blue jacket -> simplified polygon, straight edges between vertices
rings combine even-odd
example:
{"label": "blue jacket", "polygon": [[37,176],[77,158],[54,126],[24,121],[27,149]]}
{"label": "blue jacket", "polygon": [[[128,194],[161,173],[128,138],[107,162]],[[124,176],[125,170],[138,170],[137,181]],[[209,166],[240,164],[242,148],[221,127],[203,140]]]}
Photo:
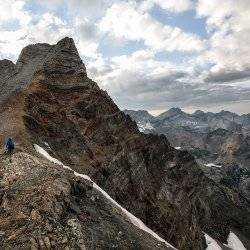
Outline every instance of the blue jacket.
{"label": "blue jacket", "polygon": [[9,137],[6,144],[6,148],[9,149],[14,149],[15,147],[14,141],[13,138]]}

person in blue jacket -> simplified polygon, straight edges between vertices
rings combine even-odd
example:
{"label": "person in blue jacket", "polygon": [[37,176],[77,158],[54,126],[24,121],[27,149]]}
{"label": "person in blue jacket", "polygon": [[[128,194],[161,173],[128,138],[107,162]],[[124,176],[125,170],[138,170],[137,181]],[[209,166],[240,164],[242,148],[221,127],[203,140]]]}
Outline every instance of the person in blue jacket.
{"label": "person in blue jacket", "polygon": [[11,163],[11,158],[14,150],[15,148],[15,146],[14,141],[12,137],[9,137],[6,144],[6,149],[10,157],[10,161]]}

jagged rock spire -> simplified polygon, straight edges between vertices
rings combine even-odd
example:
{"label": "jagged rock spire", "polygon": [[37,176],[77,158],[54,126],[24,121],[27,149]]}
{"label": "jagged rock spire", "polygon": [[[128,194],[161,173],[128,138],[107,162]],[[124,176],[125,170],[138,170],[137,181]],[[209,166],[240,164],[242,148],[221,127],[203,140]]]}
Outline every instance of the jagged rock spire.
{"label": "jagged rock spire", "polygon": [[33,81],[39,81],[50,85],[67,88],[86,85],[98,87],[94,83],[87,78],[86,68],[81,59],[78,52],[73,39],[68,37],[65,37],[56,44],[52,45],[45,43],[40,43],[26,46],[21,52],[16,64],[13,64],[11,61],[3,60],[0,66],[0,103],[14,92],[25,87]]}
{"label": "jagged rock spire", "polygon": [[75,74],[85,76],[86,74],[86,69],[80,57],[76,47],[73,39],[71,38],[65,37],[65,38],[61,40],[55,45],[46,58],[45,62],[44,63],[44,67],[46,71],[46,73],[55,74]]}

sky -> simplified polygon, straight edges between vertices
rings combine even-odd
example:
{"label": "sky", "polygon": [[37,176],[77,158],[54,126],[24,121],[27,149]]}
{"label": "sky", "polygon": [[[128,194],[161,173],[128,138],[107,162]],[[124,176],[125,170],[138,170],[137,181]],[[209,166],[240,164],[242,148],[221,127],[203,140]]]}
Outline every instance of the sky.
{"label": "sky", "polygon": [[250,113],[250,0],[244,0],[227,0],[83,0],[3,0],[0,6],[0,59],[6,58],[16,62],[23,47],[27,45],[42,42],[53,44],[66,36],[73,37],[80,55],[87,68],[89,77],[95,80],[101,88],[107,90],[109,94],[121,109],[149,110],[154,115],[173,107],[179,107],[188,112],[192,112],[197,109],[216,112],[222,110],[228,110],[239,113]]}

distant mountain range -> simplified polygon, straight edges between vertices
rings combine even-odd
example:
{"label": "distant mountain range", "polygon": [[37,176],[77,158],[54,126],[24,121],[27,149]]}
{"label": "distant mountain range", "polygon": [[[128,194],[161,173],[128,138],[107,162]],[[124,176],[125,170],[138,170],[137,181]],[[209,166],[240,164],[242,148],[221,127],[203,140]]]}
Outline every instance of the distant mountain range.
{"label": "distant mountain range", "polygon": [[222,111],[218,113],[205,112],[198,110],[191,114],[186,113],[179,108],[172,108],[167,111],[155,117],[148,113],[147,111],[143,110],[136,111],[132,110],[124,110],[125,113],[131,116],[139,125],[140,130],[144,132],[148,132],[144,128],[144,126],[148,126],[148,122],[155,128],[166,126],[177,126],[188,127],[197,131],[202,132],[208,132],[219,128],[224,129],[231,131],[238,132],[248,133],[250,129],[250,114],[239,115],[228,111]]}
{"label": "distant mountain range", "polygon": [[250,157],[250,114],[239,115],[228,111],[222,111],[218,113],[206,112],[198,110],[191,114],[186,113],[179,108],[172,108],[167,111],[155,117],[144,110],[137,111],[131,110],[125,110],[124,112],[129,115],[134,120],[135,120],[141,132],[148,133],[164,134],[175,148],[191,151],[198,161],[206,164],[210,162],[226,165],[231,164],[249,165]]}

